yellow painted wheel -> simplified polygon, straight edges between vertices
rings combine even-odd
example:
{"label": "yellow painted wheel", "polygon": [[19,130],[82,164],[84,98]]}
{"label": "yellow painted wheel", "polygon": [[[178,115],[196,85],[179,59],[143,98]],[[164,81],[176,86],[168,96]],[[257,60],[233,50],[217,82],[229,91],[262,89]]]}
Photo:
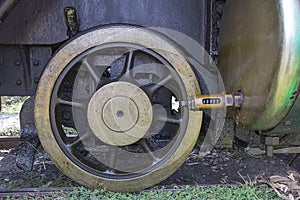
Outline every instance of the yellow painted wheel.
{"label": "yellow painted wheel", "polygon": [[69,42],[58,51],[50,61],[42,76],[37,90],[35,106],[35,119],[39,137],[44,148],[58,168],[65,174],[82,185],[92,188],[98,188],[102,187],[112,191],[137,191],[155,185],[169,176],[180,167],[194,146],[201,128],[202,118],[202,111],[191,111],[179,102],[185,101],[189,96],[200,95],[200,90],[196,77],[191,67],[186,60],[183,53],[167,38],[153,31],[142,28],[115,26],[90,31],[77,37]]}

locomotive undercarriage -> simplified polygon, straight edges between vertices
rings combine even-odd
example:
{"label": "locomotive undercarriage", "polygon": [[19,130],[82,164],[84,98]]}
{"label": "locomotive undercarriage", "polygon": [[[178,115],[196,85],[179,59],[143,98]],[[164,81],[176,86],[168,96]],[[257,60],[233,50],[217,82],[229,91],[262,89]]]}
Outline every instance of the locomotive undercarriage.
{"label": "locomotive undercarriage", "polygon": [[[80,183],[92,188],[101,187],[102,183],[107,189],[115,191],[133,191],[152,186],[172,174],[183,162],[196,143],[202,124],[202,110],[208,109],[205,115],[204,124],[217,123],[218,119],[213,117],[214,110],[226,111],[226,107],[234,107],[237,112],[243,107],[244,99],[243,88],[230,88],[230,93],[219,93],[211,90],[212,85],[188,58],[189,53],[171,33],[161,31],[161,28],[176,31],[188,36],[201,45],[209,54],[211,63],[219,63],[219,33],[225,0],[195,1],[176,1],[172,0],[154,5],[154,1],[135,2],[114,0],[109,3],[88,1],[47,1],[39,2],[25,1],[21,2],[8,0],[0,8],[6,10],[0,13],[0,71],[0,96],[18,95],[31,96],[23,106],[21,113],[21,142],[18,150],[17,165],[25,170],[31,170],[36,148],[40,145],[40,141],[52,160],[64,173]],[[277,128],[254,132],[262,136],[268,155],[275,153],[300,153],[300,140],[294,141],[293,147],[273,150],[275,146],[281,144],[287,136],[297,130],[298,122],[297,112],[299,103],[298,91],[294,91],[291,101],[296,105]],[[238,139],[248,140],[238,134],[234,134]]]}

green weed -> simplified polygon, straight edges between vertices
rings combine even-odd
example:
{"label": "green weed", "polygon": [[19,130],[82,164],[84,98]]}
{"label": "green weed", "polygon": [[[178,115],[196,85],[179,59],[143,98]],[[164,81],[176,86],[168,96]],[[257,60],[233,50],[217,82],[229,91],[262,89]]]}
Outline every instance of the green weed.
{"label": "green weed", "polygon": [[229,188],[219,187],[212,187],[208,188],[200,187],[191,187],[189,186],[182,190],[173,191],[169,191],[158,189],[148,191],[144,191],[139,193],[116,193],[110,192],[103,190],[90,190],[83,187],[76,188],[75,190],[69,193],[59,192],[55,193],[51,196],[45,197],[35,197],[31,196],[21,197],[24,199],[58,199],[62,200],[66,199],[71,200],[83,200],[87,199],[96,200],[100,199],[103,200],[115,200],[119,199],[126,200],[168,200],[172,199],[177,200],[192,200],[199,199],[222,200],[258,200],[256,199],[263,200],[268,199],[279,200],[275,193],[270,191],[268,187],[264,185],[253,187],[249,187],[245,185],[240,185],[242,186]]}
{"label": "green weed", "polygon": [[1,112],[7,114],[15,114],[20,112],[22,105],[25,101],[25,100],[29,98],[28,96],[18,97],[20,96],[4,96],[6,97],[1,97],[1,100],[2,108]]}

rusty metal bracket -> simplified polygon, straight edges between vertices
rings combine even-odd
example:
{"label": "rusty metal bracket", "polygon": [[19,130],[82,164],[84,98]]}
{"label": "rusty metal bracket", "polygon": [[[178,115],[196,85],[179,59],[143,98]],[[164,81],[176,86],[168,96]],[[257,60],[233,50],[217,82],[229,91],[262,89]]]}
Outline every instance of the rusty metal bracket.
{"label": "rusty metal bracket", "polygon": [[273,151],[275,155],[276,154],[288,154],[286,153],[293,154],[300,154],[300,147],[289,147],[285,148],[277,149]]}
{"label": "rusty metal bracket", "polygon": [[293,159],[289,162],[290,167],[297,158],[300,154],[300,147],[290,147],[284,148],[274,149],[275,146],[279,145],[279,136],[266,136],[262,135],[261,138],[261,142],[265,145],[266,149],[266,153],[268,157],[272,157],[275,154],[296,154]]}
{"label": "rusty metal bracket", "polygon": [[70,38],[76,35],[79,31],[79,21],[77,15],[76,9],[73,7],[65,7],[64,10],[65,17],[65,21],[67,26],[67,34]]}
{"label": "rusty metal bracket", "polygon": [[265,145],[266,149],[266,153],[268,157],[272,157],[275,152],[274,151],[274,146],[279,145],[279,137],[277,136],[266,136],[262,135],[261,138],[261,142]]}
{"label": "rusty metal bracket", "polygon": [[188,106],[190,110],[198,110],[219,109],[223,109],[226,107],[230,107],[241,108],[243,103],[243,95],[241,91],[238,91],[238,92],[230,94],[229,93],[217,94],[207,94],[196,96],[189,97],[187,105]]}

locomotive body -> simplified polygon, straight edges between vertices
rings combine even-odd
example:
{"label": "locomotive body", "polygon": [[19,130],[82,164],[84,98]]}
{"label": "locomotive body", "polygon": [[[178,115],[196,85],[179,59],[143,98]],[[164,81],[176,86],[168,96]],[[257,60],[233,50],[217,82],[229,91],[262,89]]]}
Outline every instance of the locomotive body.
{"label": "locomotive body", "polygon": [[[202,146],[205,152],[214,146],[225,121],[226,107],[234,107],[232,113],[236,122],[274,141],[281,135],[294,134],[300,130],[300,96],[300,64],[298,56],[300,49],[299,1],[268,0],[263,2],[259,0],[246,1],[236,0],[166,0],[162,1],[142,0],[92,0],[74,1],[2,0],[0,6],[0,96],[26,95],[32,97],[24,104],[21,115],[22,141],[29,137],[34,139],[33,145],[20,144],[19,149],[37,147],[39,144],[36,131],[44,148],[58,168],[77,182],[92,188],[104,187],[113,191],[135,191],[155,185],[172,174],[183,163],[196,142],[201,128],[203,117],[203,110],[210,109],[205,115],[210,124],[206,131],[208,136]],[[20,159],[17,163],[22,168],[30,170],[32,163]],[[274,144],[266,139],[266,144],[272,152]],[[22,116],[33,121],[22,123]],[[295,154],[300,152],[299,148],[293,148]]]}

